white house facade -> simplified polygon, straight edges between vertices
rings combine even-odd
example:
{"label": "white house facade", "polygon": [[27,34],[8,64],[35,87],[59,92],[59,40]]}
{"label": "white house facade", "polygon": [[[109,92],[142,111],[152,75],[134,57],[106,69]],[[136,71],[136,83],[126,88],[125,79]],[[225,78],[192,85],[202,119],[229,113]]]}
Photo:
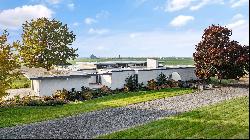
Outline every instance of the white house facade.
{"label": "white house facade", "polygon": [[194,72],[194,67],[181,67],[177,68],[157,68],[151,69],[153,68],[141,69],[118,69],[99,72],[98,70],[94,71],[92,69],[91,73],[87,73],[83,70],[72,73],[62,76],[45,76],[31,77],[27,76],[31,81],[31,88],[35,92],[37,96],[50,96],[58,90],[62,90],[63,88],[67,90],[74,88],[79,91],[82,86],[91,88],[92,89],[100,88],[105,85],[112,89],[119,89],[123,88],[125,83],[125,79],[131,75],[137,74],[138,78],[138,83],[143,83],[145,87],[148,81],[152,79],[156,79],[161,73],[165,74],[169,79],[185,81],[194,79],[193,80],[197,79]]}

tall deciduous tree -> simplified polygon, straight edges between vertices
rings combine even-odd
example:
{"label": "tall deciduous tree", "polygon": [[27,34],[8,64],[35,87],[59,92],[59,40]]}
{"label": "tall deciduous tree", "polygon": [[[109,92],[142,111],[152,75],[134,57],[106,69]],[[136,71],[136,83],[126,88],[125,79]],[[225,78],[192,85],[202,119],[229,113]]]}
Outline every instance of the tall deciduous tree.
{"label": "tall deciduous tree", "polygon": [[193,54],[196,68],[195,74],[201,79],[208,79],[213,76],[217,76],[220,79],[238,79],[244,75],[249,71],[249,46],[244,46],[240,45],[238,41],[230,41],[230,36],[232,35],[232,31],[225,27],[213,25],[205,29],[203,34],[202,39],[196,46],[196,52]]}
{"label": "tall deciduous tree", "polygon": [[20,65],[18,56],[14,48],[17,48],[15,47],[19,46],[19,42],[13,42],[13,44],[8,44],[7,41],[8,34],[6,30],[0,36],[0,99],[7,94],[6,91],[10,86],[13,81],[19,74],[18,68],[20,68]]}
{"label": "tall deciduous tree", "polygon": [[69,47],[75,39],[75,36],[72,31],[69,31],[67,24],[63,25],[62,22],[58,21],[54,19],[51,20],[46,18],[37,18],[39,19],[29,21],[31,22],[26,21],[23,25],[23,30],[22,39],[23,45],[20,47],[18,49],[25,65],[29,67],[41,67],[45,68],[50,71],[53,65],[61,65],[68,64],[67,59],[75,59],[78,55],[76,53],[77,49]]}

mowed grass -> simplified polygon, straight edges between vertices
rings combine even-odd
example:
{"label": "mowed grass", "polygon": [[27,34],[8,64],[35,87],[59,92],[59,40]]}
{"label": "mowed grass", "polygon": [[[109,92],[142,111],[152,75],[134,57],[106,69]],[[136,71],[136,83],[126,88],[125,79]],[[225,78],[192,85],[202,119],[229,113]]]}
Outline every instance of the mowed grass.
{"label": "mowed grass", "polygon": [[228,139],[249,139],[249,101],[248,97],[243,97],[220,103],[216,105],[205,107],[190,112],[156,121],[137,127],[114,133],[105,136],[101,136],[98,138],[115,139],[176,139],[209,139],[221,139],[219,138]]}
{"label": "mowed grass", "polygon": [[28,88],[31,86],[31,81],[27,78],[25,76],[21,75],[18,79],[14,80],[12,84],[11,85],[11,89]]}
{"label": "mowed grass", "polygon": [[194,61],[193,58],[177,58],[173,57],[175,58],[168,58],[161,60],[163,59],[159,60],[161,64],[162,63],[164,65],[194,65]]}
{"label": "mowed grass", "polygon": [[[76,62],[97,62],[114,61],[146,61],[147,59],[148,58],[137,57],[139,58],[133,57],[124,57],[122,58],[101,58],[97,59],[83,58],[78,58],[75,60],[69,60],[68,62],[72,64],[76,64]],[[164,58],[158,58],[159,63],[163,64],[164,65],[194,65],[194,61],[192,57],[168,57]]]}
{"label": "mowed grass", "polygon": [[168,89],[163,89],[159,91],[145,91],[135,92],[121,93],[102,97],[86,101],[80,102],[76,102],[68,104],[55,106],[28,106],[8,108],[0,108],[0,128],[2,127],[15,126],[13,125],[25,124],[35,122],[63,117],[73,115],[79,114],[80,113],[94,111],[109,108],[119,107],[141,102],[148,101],[161,98],[174,96],[192,93],[193,91],[192,89],[170,88]]}

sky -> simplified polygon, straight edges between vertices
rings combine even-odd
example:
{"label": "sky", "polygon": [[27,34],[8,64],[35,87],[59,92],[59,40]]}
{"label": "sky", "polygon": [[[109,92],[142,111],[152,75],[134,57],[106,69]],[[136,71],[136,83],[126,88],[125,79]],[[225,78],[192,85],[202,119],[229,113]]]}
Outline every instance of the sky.
{"label": "sky", "polygon": [[81,57],[88,57],[93,54],[99,57],[124,57],[191,57],[195,51],[195,46],[201,39],[204,29],[213,24],[218,25],[225,26],[232,29],[232,33],[231,40],[235,40],[244,45],[249,45],[249,0],[0,0],[0,34],[6,28],[9,33],[9,41],[21,40],[22,28],[22,22],[41,17],[45,17],[58,20],[68,25],[70,31],[73,31],[77,38],[71,47],[78,48],[77,54]]}

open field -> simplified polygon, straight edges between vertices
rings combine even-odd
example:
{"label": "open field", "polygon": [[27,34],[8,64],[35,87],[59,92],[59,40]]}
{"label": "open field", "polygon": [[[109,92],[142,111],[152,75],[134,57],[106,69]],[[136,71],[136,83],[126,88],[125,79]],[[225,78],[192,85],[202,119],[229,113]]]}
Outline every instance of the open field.
{"label": "open field", "polygon": [[[68,61],[72,64],[75,64],[75,62],[97,62],[114,61],[146,61],[147,59],[148,58],[140,57],[124,57],[122,58],[101,58],[97,59],[83,58],[77,58],[76,60],[70,61]],[[167,65],[193,65],[194,63],[193,58],[189,57],[167,57],[163,58],[158,58],[160,64]]]}
{"label": "open field", "polygon": [[2,127],[15,126],[13,125],[23,124],[41,121],[54,119],[86,112],[94,111],[109,108],[119,107],[141,102],[153,100],[162,98],[169,97],[186,94],[194,92],[190,89],[171,88],[169,89],[163,89],[159,91],[145,91],[135,92],[121,93],[113,95],[106,96],[99,98],[91,100],[81,102],[77,102],[69,104],[54,106],[35,106],[37,107],[28,106],[8,108],[0,108],[0,128]]}
{"label": "open field", "polygon": [[25,77],[26,76],[21,75],[20,78],[15,80],[11,85],[11,89],[27,88],[28,88],[32,85],[31,84],[30,80]]}
{"label": "open field", "polygon": [[113,139],[177,139],[187,139],[199,138],[205,139],[209,138],[221,139],[219,138],[227,139],[231,138],[236,139],[249,139],[249,101],[248,97],[243,97],[231,100],[211,106],[205,107],[200,108],[200,109],[185,113],[177,116],[171,117],[156,121],[137,127],[118,132],[113,133],[105,136],[101,136],[98,138]]}

